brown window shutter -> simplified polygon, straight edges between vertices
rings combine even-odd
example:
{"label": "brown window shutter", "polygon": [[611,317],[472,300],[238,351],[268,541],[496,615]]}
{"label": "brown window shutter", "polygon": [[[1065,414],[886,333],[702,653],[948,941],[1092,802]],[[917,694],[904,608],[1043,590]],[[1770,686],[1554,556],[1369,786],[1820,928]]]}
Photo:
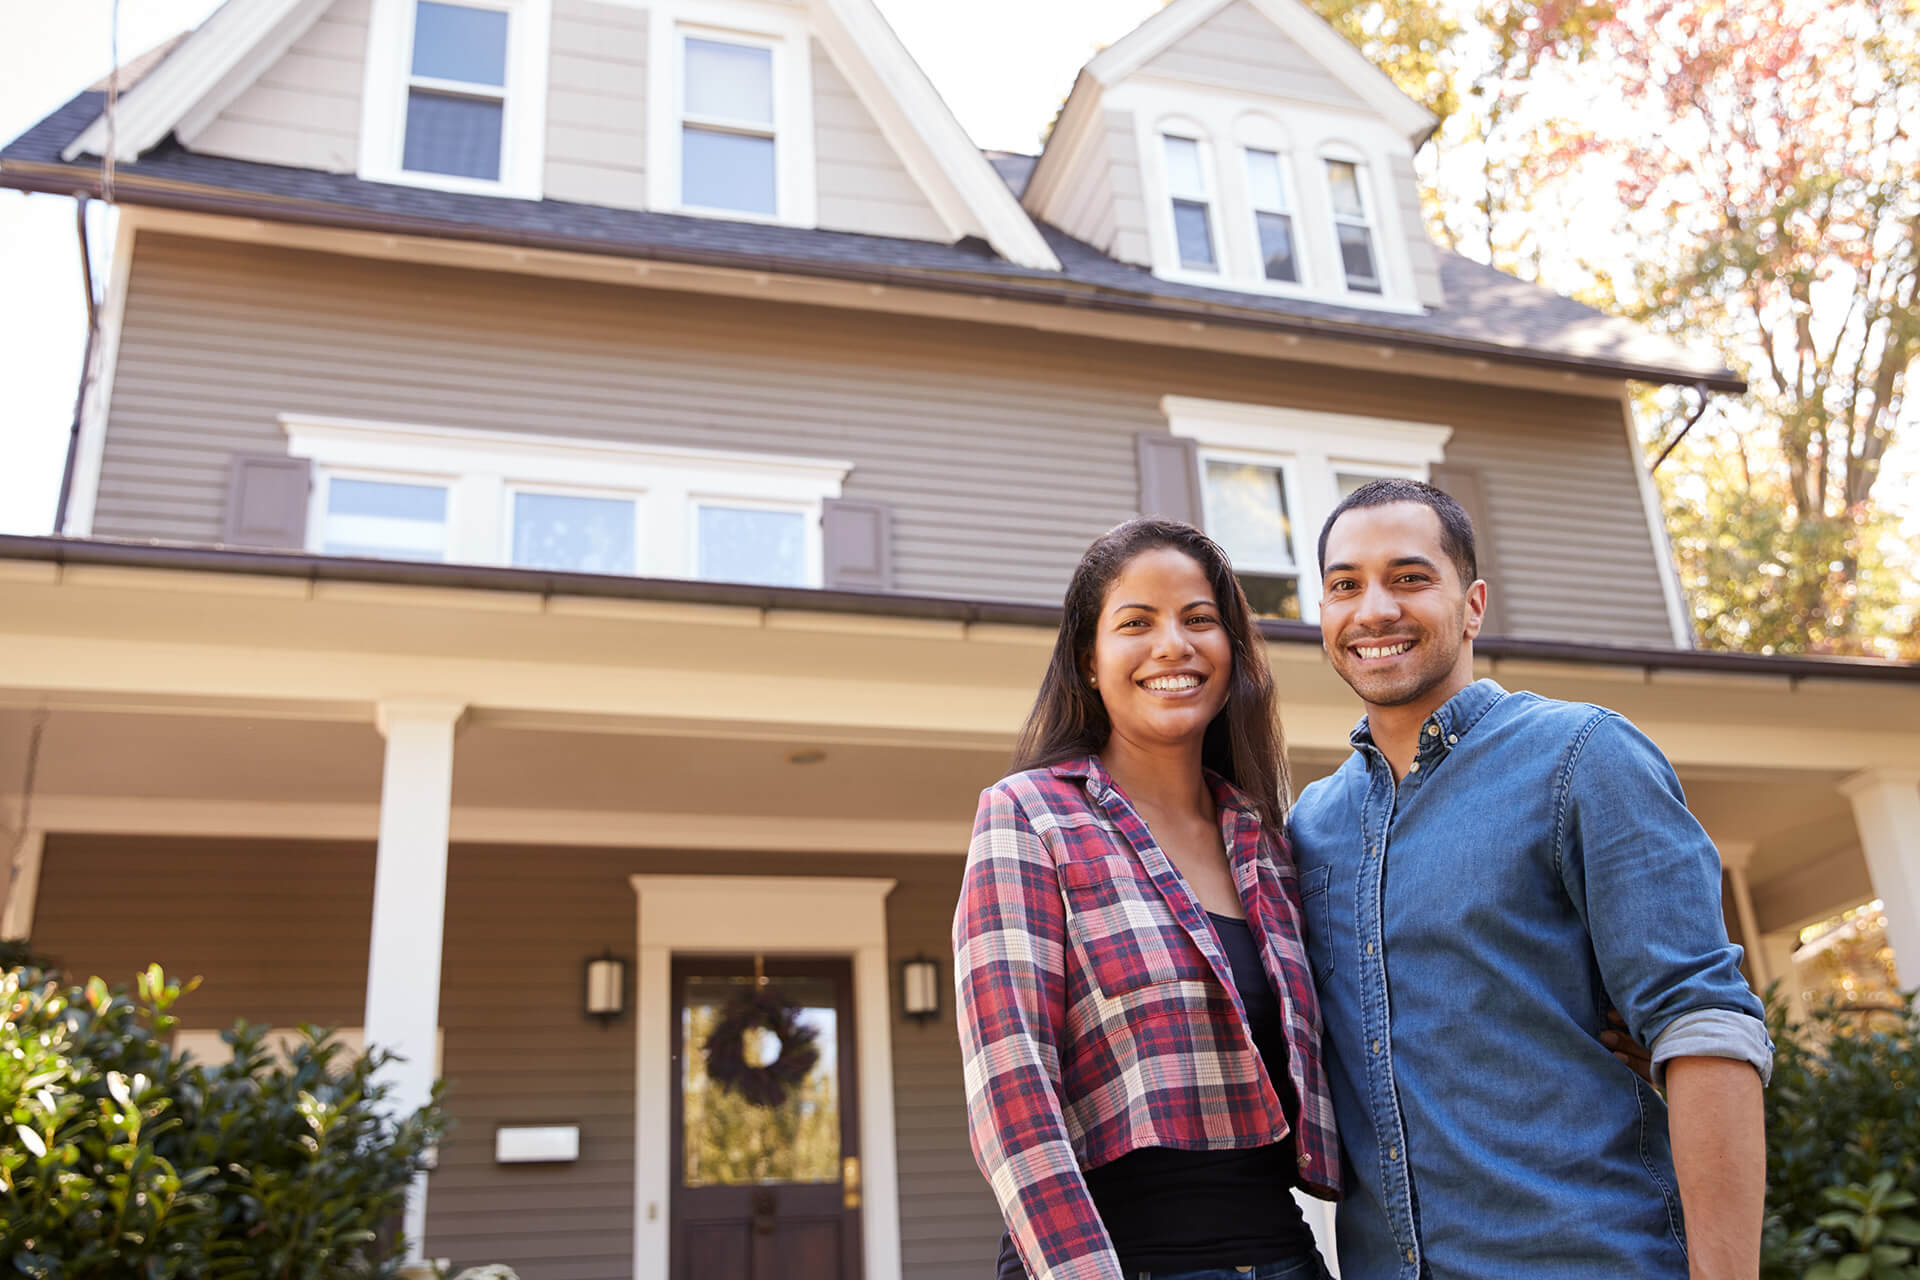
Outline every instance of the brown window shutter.
{"label": "brown window shutter", "polygon": [[1474,525],[1476,557],[1480,576],[1489,585],[1487,610],[1483,622],[1483,633],[1493,635],[1509,635],[1504,607],[1503,586],[1498,570],[1498,559],[1492,525],[1489,519],[1484,480],[1479,469],[1449,463],[1433,466],[1430,470],[1430,482],[1453,496],[1467,512]]}
{"label": "brown window shutter", "polygon": [[824,566],[823,581],[827,589],[885,591],[893,590],[893,567],[891,551],[891,507],[880,502],[828,499],[823,502],[822,533]]}
{"label": "brown window shutter", "polygon": [[1204,527],[1198,461],[1198,446],[1194,440],[1164,433],[1141,433],[1137,438],[1140,514],[1144,516],[1159,516],[1184,521],[1197,527]]}
{"label": "brown window shutter", "polygon": [[306,545],[312,463],[306,459],[275,455],[239,455],[231,460],[223,536],[226,545],[265,549],[302,550]]}

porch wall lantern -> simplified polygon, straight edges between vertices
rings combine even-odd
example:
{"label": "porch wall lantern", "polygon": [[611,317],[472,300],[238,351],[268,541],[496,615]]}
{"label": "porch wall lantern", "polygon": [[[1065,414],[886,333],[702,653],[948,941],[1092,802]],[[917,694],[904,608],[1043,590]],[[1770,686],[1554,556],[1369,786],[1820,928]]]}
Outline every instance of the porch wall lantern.
{"label": "porch wall lantern", "polygon": [[624,1014],[626,987],[626,962],[609,951],[587,961],[585,968],[584,995],[584,1012],[591,1018],[599,1020],[603,1026],[609,1026]]}
{"label": "porch wall lantern", "polygon": [[921,953],[903,962],[901,972],[902,1010],[905,1015],[923,1023],[938,1017],[940,1012],[940,969],[937,961]]}

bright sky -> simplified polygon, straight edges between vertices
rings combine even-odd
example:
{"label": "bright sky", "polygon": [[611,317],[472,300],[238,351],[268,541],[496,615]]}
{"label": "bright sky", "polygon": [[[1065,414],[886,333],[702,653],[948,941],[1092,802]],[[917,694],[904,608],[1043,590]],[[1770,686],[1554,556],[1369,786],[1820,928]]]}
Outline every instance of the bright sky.
{"label": "bright sky", "polygon": [[[84,341],[85,317],[71,199],[0,191],[0,452],[0,532],[39,533],[50,530]],[[974,139],[982,147],[1032,152],[1081,65],[1163,5],[1158,0],[878,0],[879,6]],[[0,141],[10,140],[111,67],[109,21],[113,0],[0,0]],[[120,0],[120,53],[124,62],[206,17],[219,0]],[[1880,491],[1887,500],[1912,511],[1911,528],[1920,533],[1920,442],[1918,437],[1893,460]],[[104,213],[95,226],[96,272],[105,280],[110,215]]]}

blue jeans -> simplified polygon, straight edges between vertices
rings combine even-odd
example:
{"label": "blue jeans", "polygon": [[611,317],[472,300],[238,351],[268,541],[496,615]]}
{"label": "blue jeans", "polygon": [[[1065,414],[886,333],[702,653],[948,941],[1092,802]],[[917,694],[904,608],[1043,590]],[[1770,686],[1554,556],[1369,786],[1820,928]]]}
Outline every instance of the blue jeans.
{"label": "blue jeans", "polygon": [[1129,1280],[1329,1280],[1329,1274],[1318,1254],[1305,1258],[1248,1267],[1225,1267],[1186,1271],[1152,1270],[1129,1276]]}

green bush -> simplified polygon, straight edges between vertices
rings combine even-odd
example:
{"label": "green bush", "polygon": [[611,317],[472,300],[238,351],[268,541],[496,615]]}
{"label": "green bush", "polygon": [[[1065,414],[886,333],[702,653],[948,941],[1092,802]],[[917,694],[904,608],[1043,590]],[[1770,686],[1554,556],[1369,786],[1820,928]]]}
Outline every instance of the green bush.
{"label": "green bush", "polygon": [[1821,1007],[1790,1027],[1781,1001],[1769,997],[1769,1024],[1776,1046],[1773,1080],[1767,1091],[1768,1207],[1763,1239],[1762,1280],[1920,1280],[1920,1226],[1909,1213],[1920,1194],[1920,1009],[1910,992],[1892,1008],[1867,1012],[1848,1006]]}
{"label": "green bush", "polygon": [[447,1126],[438,1096],[417,1114],[395,1121],[380,1110],[387,1089],[373,1078],[390,1056],[380,1051],[357,1057],[312,1028],[283,1065],[263,1047],[263,1029],[240,1024],[224,1037],[234,1048],[230,1061],[203,1066],[171,1053],[172,1006],[187,990],[153,966],[136,980],[134,995],[110,991],[98,977],[70,989],[30,968],[0,974],[0,1198],[0,1264],[44,1280],[86,1280],[111,1277],[307,1280],[394,1275],[404,1246],[393,1229],[413,1175],[425,1169]]}

